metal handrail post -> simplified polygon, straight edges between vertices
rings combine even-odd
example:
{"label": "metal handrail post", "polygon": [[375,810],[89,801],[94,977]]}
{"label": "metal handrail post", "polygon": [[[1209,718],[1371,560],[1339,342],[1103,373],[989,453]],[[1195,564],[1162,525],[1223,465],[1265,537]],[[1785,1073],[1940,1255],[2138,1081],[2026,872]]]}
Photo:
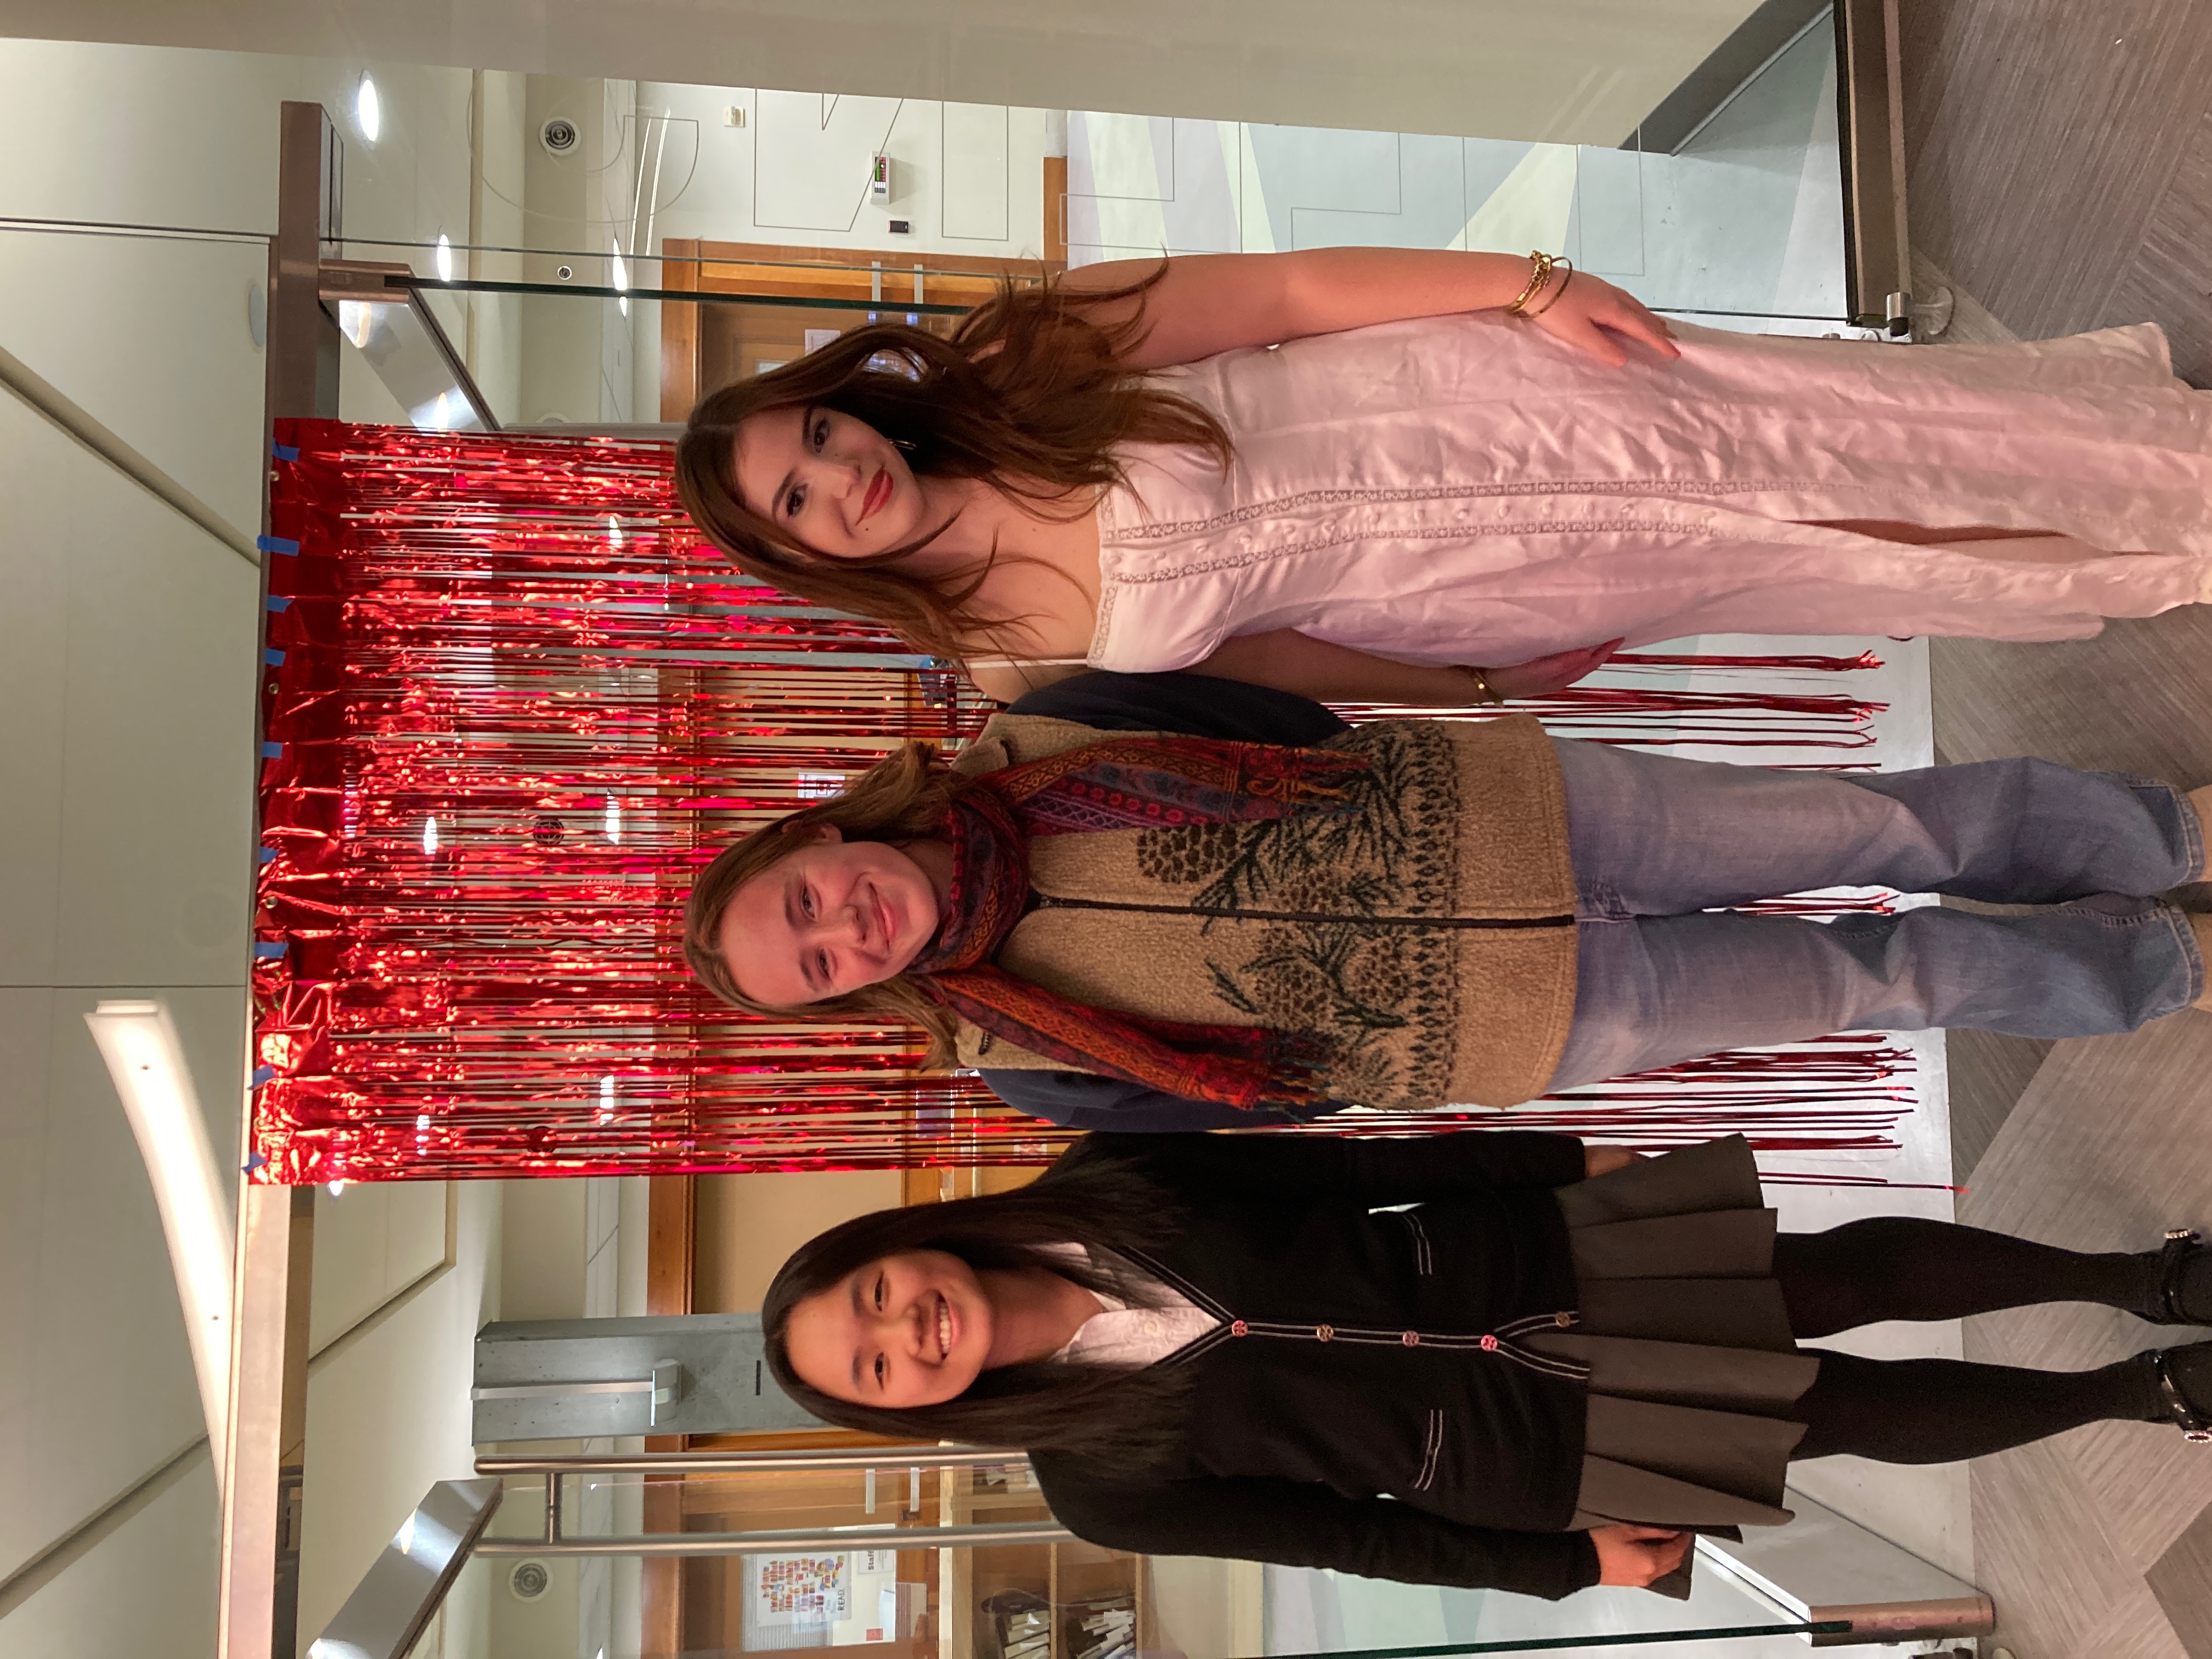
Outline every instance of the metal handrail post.
{"label": "metal handrail post", "polygon": [[1026,1465],[1027,1454],[1013,1449],[896,1446],[855,1450],[779,1450],[747,1453],[709,1450],[654,1454],[532,1455],[478,1455],[474,1466],[478,1475],[554,1475],[577,1473],[659,1474],[845,1470],[888,1467],[933,1469]]}
{"label": "metal handrail post", "polygon": [[745,1533],[693,1533],[620,1536],[565,1537],[553,1542],[522,1537],[486,1537],[475,1547],[477,1555],[542,1557],[556,1556],[719,1557],[890,1547],[908,1549],[1066,1541],[1076,1535],[1054,1522],[1032,1522],[931,1527],[859,1527],[814,1530]]}

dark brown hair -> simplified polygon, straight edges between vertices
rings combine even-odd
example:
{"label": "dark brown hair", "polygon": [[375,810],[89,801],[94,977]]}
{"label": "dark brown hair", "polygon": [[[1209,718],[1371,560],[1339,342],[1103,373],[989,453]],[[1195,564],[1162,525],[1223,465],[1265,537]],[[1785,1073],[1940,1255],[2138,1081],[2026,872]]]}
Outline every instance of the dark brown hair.
{"label": "dark brown hair", "polygon": [[808,831],[820,824],[836,825],[846,840],[897,842],[921,838],[935,831],[963,781],[940,762],[934,744],[911,741],[865,773],[842,793],[754,831],[723,851],[699,874],[686,903],[684,949],[690,969],[715,997],[739,1009],[785,1020],[844,1024],[892,1020],[919,1025],[931,1042],[925,1067],[945,1068],[952,1064],[957,1022],[946,1006],[921,991],[903,975],[832,998],[787,1009],[758,1003],[739,990],[717,935],[723,913],[739,888],[809,843]]}
{"label": "dark brown hair", "polygon": [[[986,556],[945,586],[898,568],[942,532],[865,558],[825,557],[794,539],[785,527],[743,504],[733,473],[738,428],[752,415],[786,407],[825,407],[863,422],[904,449],[917,476],[986,481],[1003,495],[1049,511],[1077,492],[1124,482],[1115,446],[1133,442],[1194,445],[1227,465],[1234,447],[1218,420],[1189,400],[1147,385],[1122,364],[1145,335],[1142,296],[1165,275],[1165,262],[1146,278],[1119,289],[1066,295],[1053,281],[1019,289],[1006,277],[997,295],[964,317],[949,340],[898,323],[864,325],[779,368],[709,393],[694,410],[676,451],[675,486],[696,527],[745,572],[813,603],[879,621],[923,650],[957,660],[1008,619],[978,617],[967,608],[996,556]],[[1093,321],[1092,307],[1131,299],[1139,302],[1123,321]],[[1079,495],[1066,515],[1085,511]]]}
{"label": "dark brown hair", "polygon": [[[1079,1146],[1037,1182],[1006,1193],[875,1212],[842,1224],[803,1245],[781,1267],[765,1294],[762,1315],[766,1359],[780,1387],[805,1410],[841,1426],[915,1441],[951,1440],[967,1444],[1060,1451],[1125,1465],[1153,1462],[1179,1445],[1188,1376],[1178,1368],[1101,1366],[1048,1360],[988,1370],[963,1395],[938,1406],[896,1410],[857,1405],[819,1392],[796,1376],[788,1356],[788,1327],[795,1306],[884,1256],[922,1250],[945,1250],[975,1269],[1044,1268],[1089,1288],[1144,1306],[1146,1293],[1118,1271],[1127,1251],[1152,1247],[1176,1231],[1181,1210],[1170,1194],[1121,1160],[1098,1157]],[[1088,1263],[1073,1263],[1048,1248],[1078,1244],[1091,1253]]]}

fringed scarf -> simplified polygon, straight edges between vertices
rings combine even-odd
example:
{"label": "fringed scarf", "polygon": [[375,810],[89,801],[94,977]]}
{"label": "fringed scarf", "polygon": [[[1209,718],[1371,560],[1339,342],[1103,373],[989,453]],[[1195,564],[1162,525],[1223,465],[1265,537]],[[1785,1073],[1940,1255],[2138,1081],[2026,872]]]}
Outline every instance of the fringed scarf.
{"label": "fringed scarf", "polygon": [[1153,1019],[1073,1002],[988,963],[1027,909],[1030,896],[1027,846],[1030,836],[1263,821],[1304,814],[1357,810],[1348,787],[1369,770],[1358,754],[1187,738],[1149,736],[1112,739],[1000,770],[969,783],[956,799],[940,830],[952,850],[952,877],[940,933],[907,969],[915,983],[977,1028],[1072,1069],[1120,1079],[1170,1094],[1248,1108],[1317,1106],[1324,1099],[1316,1073],[1327,1052],[1311,1035]]}

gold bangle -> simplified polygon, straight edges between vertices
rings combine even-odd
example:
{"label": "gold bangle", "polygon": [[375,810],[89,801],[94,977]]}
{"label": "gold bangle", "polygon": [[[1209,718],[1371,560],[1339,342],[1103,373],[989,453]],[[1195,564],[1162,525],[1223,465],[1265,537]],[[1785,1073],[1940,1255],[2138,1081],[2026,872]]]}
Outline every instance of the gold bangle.
{"label": "gold bangle", "polygon": [[1543,305],[1523,314],[1531,319],[1540,317],[1550,309],[1565,292],[1574,273],[1574,268],[1565,256],[1561,256],[1553,262],[1564,273]]}
{"label": "gold bangle", "polygon": [[1466,676],[1473,681],[1480,699],[1492,705],[1501,707],[1504,706],[1505,699],[1491,684],[1483,670],[1472,665],[1460,665],[1453,666],[1455,672]]}
{"label": "gold bangle", "polygon": [[1557,260],[1555,256],[1539,250],[1531,250],[1531,273],[1528,284],[1516,298],[1505,307],[1508,315],[1525,316],[1528,304],[1540,294],[1548,283]]}

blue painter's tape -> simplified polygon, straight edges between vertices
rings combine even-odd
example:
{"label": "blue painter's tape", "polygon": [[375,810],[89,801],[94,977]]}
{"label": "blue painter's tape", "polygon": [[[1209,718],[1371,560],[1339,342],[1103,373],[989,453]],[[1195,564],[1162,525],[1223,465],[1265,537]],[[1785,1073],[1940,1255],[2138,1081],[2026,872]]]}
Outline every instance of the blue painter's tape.
{"label": "blue painter's tape", "polygon": [[256,941],[254,953],[257,959],[274,959],[283,957],[289,951],[289,941]]}
{"label": "blue painter's tape", "polygon": [[264,741],[261,745],[261,756],[267,760],[281,757],[283,752],[284,746],[282,742],[273,741]]}
{"label": "blue painter's tape", "polygon": [[265,664],[270,666],[281,666],[286,659],[285,651],[274,647],[264,647],[264,655]]}
{"label": "blue painter's tape", "polygon": [[273,1079],[276,1074],[274,1067],[266,1065],[255,1068],[251,1079],[251,1086],[258,1087]]}
{"label": "blue painter's tape", "polygon": [[257,550],[266,553],[288,556],[297,556],[301,549],[298,540],[266,535],[256,537]]}
{"label": "blue painter's tape", "polygon": [[282,613],[288,610],[293,602],[292,596],[271,594],[265,598],[265,607],[270,613]]}
{"label": "blue painter's tape", "polygon": [[301,452],[297,447],[285,445],[271,441],[271,454],[276,459],[286,462],[295,462],[299,459]]}
{"label": "blue painter's tape", "polygon": [[270,846],[263,845],[258,848],[258,860],[260,865],[265,866],[275,861],[279,856],[278,849]]}

